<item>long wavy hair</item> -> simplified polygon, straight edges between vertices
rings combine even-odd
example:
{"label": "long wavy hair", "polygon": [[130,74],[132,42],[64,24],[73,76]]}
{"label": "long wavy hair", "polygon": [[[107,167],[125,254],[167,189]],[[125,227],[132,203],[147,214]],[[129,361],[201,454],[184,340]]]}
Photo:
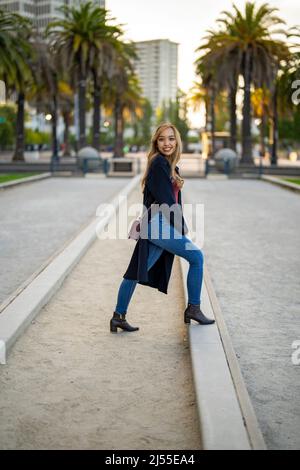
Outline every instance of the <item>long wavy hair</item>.
{"label": "long wavy hair", "polygon": [[185,180],[176,173],[175,168],[177,164],[180,159],[182,151],[182,143],[180,134],[176,127],[172,123],[168,122],[162,122],[153,133],[151,139],[151,143],[150,148],[147,155],[147,164],[146,169],[141,181],[142,192],[144,192],[145,184],[149,170],[151,164],[153,160],[160,152],[158,148],[157,142],[159,137],[161,133],[170,128],[173,129],[176,141],[176,146],[175,150],[171,155],[166,157],[170,164],[171,168],[171,178],[176,180],[179,189],[182,189]]}

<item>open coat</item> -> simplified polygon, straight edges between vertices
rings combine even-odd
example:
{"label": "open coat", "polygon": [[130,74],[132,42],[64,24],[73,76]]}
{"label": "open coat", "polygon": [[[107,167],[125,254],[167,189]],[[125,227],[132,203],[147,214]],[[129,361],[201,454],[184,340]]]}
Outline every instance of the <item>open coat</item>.
{"label": "open coat", "polygon": [[[122,278],[136,280],[140,284],[156,288],[167,295],[168,286],[174,259],[174,254],[164,249],[160,256],[153,266],[147,272],[147,263],[149,251],[149,240],[146,238],[139,238],[137,242],[127,269]],[[181,192],[179,189],[177,205],[174,195],[171,178],[171,167],[167,159],[159,153],[153,160],[149,169],[145,185],[143,204],[147,209],[155,202],[157,204],[167,204],[170,208],[174,203],[179,216],[176,220],[181,220],[179,232],[184,236],[188,231],[188,229],[182,213],[182,205]],[[170,224],[177,227],[174,223],[174,214],[171,213]],[[179,169],[176,165],[175,171],[179,174]],[[151,217],[149,210],[147,224]]]}

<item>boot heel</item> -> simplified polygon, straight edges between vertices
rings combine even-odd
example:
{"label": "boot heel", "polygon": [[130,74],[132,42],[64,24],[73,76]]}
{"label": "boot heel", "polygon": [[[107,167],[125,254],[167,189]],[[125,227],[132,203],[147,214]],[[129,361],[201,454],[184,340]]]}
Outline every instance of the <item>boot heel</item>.
{"label": "boot heel", "polygon": [[117,332],[117,326],[113,325],[111,321],[110,324],[110,331],[113,332]]}
{"label": "boot heel", "polygon": [[184,316],[184,322],[188,324],[190,324],[191,320],[189,317],[187,317],[186,313]]}

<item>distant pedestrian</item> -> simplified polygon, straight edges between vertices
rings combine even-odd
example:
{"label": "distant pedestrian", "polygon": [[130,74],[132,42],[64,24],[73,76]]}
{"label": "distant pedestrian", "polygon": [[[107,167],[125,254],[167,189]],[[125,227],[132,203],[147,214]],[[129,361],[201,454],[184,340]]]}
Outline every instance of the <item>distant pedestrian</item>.
{"label": "distant pedestrian", "polygon": [[189,263],[189,269],[187,279],[188,305],[184,313],[184,322],[189,324],[192,319],[203,325],[212,324],[215,320],[208,319],[200,309],[200,298],[203,276],[203,252],[185,235],[188,231],[182,211],[181,192],[184,182],[179,173],[178,163],[181,157],[182,145],[180,134],[176,127],[169,122],[165,122],[158,126],[152,136],[150,149],[147,156],[147,167],[141,182],[143,194],[143,204],[145,209],[156,206],[156,211],[151,208],[141,224],[140,231],[141,235],[136,244],[128,267],[119,288],[116,306],[110,322],[110,332],[117,332],[117,327],[130,332],[140,329],[130,325],[126,319],[127,309],[137,283],[155,288],[167,295],[168,286],[175,254],[186,259]]}

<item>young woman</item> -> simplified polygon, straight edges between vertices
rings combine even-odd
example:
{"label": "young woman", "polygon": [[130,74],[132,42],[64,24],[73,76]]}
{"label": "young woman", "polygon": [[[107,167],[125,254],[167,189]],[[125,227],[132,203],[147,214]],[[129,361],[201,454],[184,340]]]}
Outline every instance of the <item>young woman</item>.
{"label": "young woman", "polygon": [[203,276],[203,255],[201,251],[186,235],[188,231],[182,212],[181,191],[184,181],[180,176],[177,164],[180,159],[182,148],[181,137],[175,126],[167,122],[160,124],[153,134],[151,141],[151,147],[147,157],[147,167],[141,182],[143,194],[143,206],[148,209],[153,203],[159,210],[154,211],[150,210],[141,225],[140,237],[137,242],[127,269],[119,288],[116,307],[110,322],[110,332],[117,332],[117,327],[130,332],[140,329],[130,325],[126,319],[127,309],[137,283],[155,288],[166,294],[170,277],[175,254],[184,258],[189,262],[189,269],[187,279],[188,305],[184,313],[184,322],[189,324],[192,319],[203,325],[214,323],[214,320],[208,319],[200,309],[200,298]]}

